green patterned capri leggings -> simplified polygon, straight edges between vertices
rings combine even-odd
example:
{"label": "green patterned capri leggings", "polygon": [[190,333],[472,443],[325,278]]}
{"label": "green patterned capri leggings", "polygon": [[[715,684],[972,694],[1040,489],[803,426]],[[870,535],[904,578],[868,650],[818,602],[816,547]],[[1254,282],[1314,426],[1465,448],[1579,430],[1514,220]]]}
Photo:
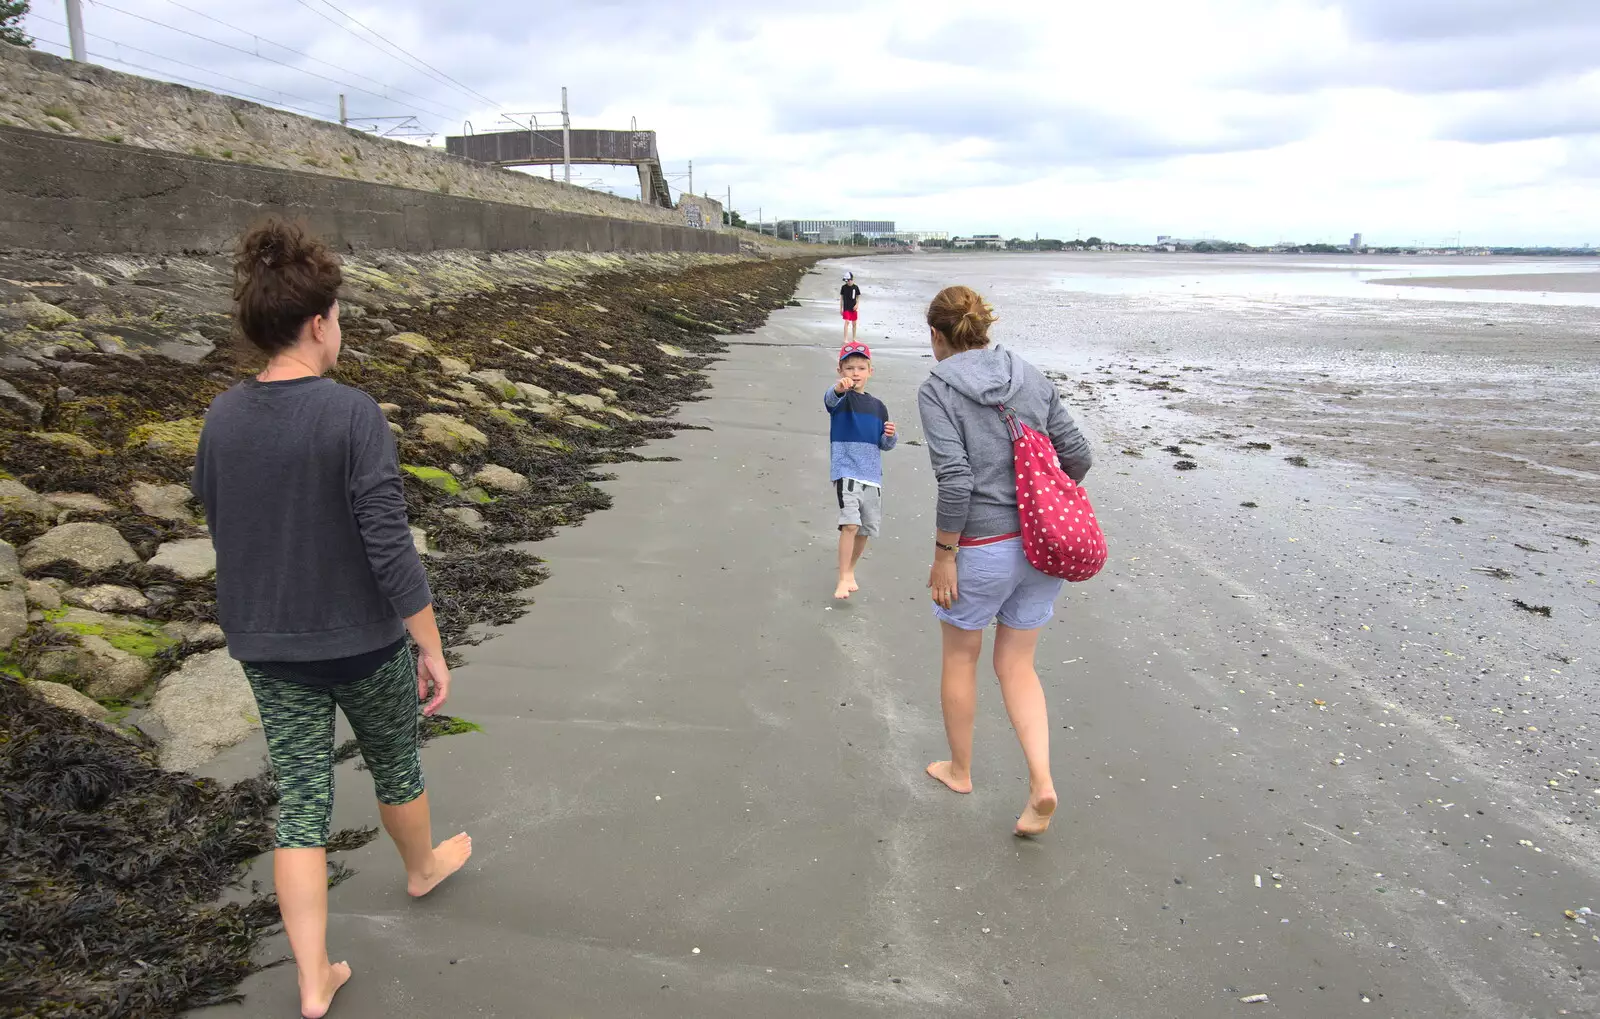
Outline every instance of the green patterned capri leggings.
{"label": "green patterned capri leggings", "polygon": [[279,848],[313,848],[326,846],[330,834],[334,790],[335,708],[341,708],[355,733],[363,760],[373,776],[378,801],[397,806],[414,800],[424,791],[419,752],[419,706],[414,659],[409,644],[369,677],[322,688],[273,677],[247,665],[244,670],[256,700],[280,796],[276,843]]}

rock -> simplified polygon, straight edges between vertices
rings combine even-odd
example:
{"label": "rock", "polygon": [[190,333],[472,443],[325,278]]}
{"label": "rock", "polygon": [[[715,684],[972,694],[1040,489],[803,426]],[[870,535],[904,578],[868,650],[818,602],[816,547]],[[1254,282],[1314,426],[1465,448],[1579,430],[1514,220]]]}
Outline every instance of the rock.
{"label": "rock", "polygon": [[565,423],[574,426],[598,431],[609,430],[609,426],[592,420],[582,416],[573,414],[561,418]]}
{"label": "rock", "polygon": [[459,418],[444,414],[430,413],[418,416],[415,423],[421,430],[423,441],[456,452],[481,449],[487,447],[489,439],[482,431]]}
{"label": "rock", "polygon": [[153,667],[148,659],[114,646],[107,638],[94,634],[83,634],[78,637],[80,645],[47,651],[38,657],[37,673],[42,678],[58,681],[76,680],[76,685],[91,697],[98,699],[122,699],[136,693],[148,683]]}
{"label": "rock", "polygon": [[33,571],[59,561],[65,561],[91,573],[119,565],[140,562],[137,554],[117,530],[108,524],[88,522],[74,522],[59,525],[28,544],[22,551],[21,564],[24,571]]}
{"label": "rock", "polygon": [[77,316],[66,310],[36,299],[29,299],[7,306],[4,310],[5,317],[14,321],[20,320],[24,324],[40,330],[54,330],[78,321]]}
{"label": "rock", "polygon": [[486,464],[472,477],[475,483],[485,488],[514,493],[525,491],[529,486],[528,478],[500,465]]}
{"label": "rock", "polygon": [[136,480],[131,487],[131,498],[136,507],[148,516],[172,522],[195,523],[195,518],[189,506],[193,494],[188,487],[180,484],[158,485]]}
{"label": "rock", "polygon": [[606,408],[605,402],[601,397],[585,394],[567,394],[563,397],[568,403],[581,409],[593,412],[603,412]]}
{"label": "rock", "polygon": [[443,355],[439,355],[437,359],[441,370],[448,376],[467,376],[471,371],[470,365],[456,358]]}
{"label": "rock", "polygon": [[200,434],[204,423],[202,418],[194,417],[170,421],[150,423],[138,426],[130,432],[127,444],[129,448],[143,448],[151,452],[177,457],[193,458],[197,454]]}
{"label": "rock", "polygon": [[21,580],[23,576],[15,548],[7,542],[0,540],[0,586],[8,585]]}
{"label": "rock", "polygon": [[30,580],[26,582],[25,595],[27,603],[30,607],[48,612],[58,611],[62,605],[62,594],[45,582]]}
{"label": "rock", "polygon": [[628,422],[639,420],[638,416],[622,408],[613,406],[606,406],[605,412],[622,420]]}
{"label": "rock", "polygon": [[213,574],[216,569],[216,554],[210,538],[192,538],[163,543],[149,561],[148,566],[164,568],[186,580],[198,580]]}
{"label": "rock", "polygon": [[224,642],[226,638],[223,629],[216,623],[181,620],[163,623],[161,629],[176,642],[206,643]]}
{"label": "rock", "polygon": [[401,470],[415,478],[425,485],[450,495],[458,495],[462,489],[459,480],[449,472],[438,468],[406,464],[401,464]]}
{"label": "rock", "polygon": [[469,377],[483,386],[498,400],[513,400],[519,397],[519,389],[516,383],[512,382],[503,372],[496,370],[479,370],[471,373]]}
{"label": "rock", "polygon": [[674,345],[662,343],[658,343],[657,347],[664,355],[674,358],[686,358],[692,356],[690,352]]}
{"label": "rock", "polygon": [[400,405],[392,403],[381,403],[377,405],[381,411],[387,418],[401,412],[403,408]]}
{"label": "rock", "polygon": [[476,388],[464,382],[439,389],[456,407],[462,404],[481,408],[489,405],[489,400]]}
{"label": "rock", "polygon": [[428,538],[425,530],[418,526],[412,524],[409,528],[414,546],[419,555],[426,555],[429,551]]}
{"label": "rock", "polygon": [[7,514],[20,513],[45,519],[54,519],[57,512],[51,503],[21,483],[11,478],[0,478],[0,512]]}
{"label": "rock", "polygon": [[162,724],[165,733],[159,754],[160,765],[170,770],[185,771],[194,769],[226,749],[240,743],[260,727],[255,699],[241,665],[230,657],[225,648],[188,657],[180,668],[162,680],[150,702],[150,715]]}
{"label": "rock", "polygon": [[426,337],[414,332],[405,332],[388,337],[385,341],[399,348],[399,353],[408,359],[419,354],[432,354],[434,349],[432,343]]}
{"label": "rock", "polygon": [[26,684],[26,688],[39,698],[60,708],[71,711],[95,721],[106,721],[110,716],[110,711],[102,705],[73,688],[64,684],[48,681],[31,681]]}
{"label": "rock", "polygon": [[0,649],[5,648],[27,631],[29,623],[29,609],[24,589],[19,586],[0,588]]}
{"label": "rock", "polygon": [[531,403],[548,403],[553,399],[553,395],[550,391],[531,383],[519,381],[515,383],[518,396],[521,400]]}
{"label": "rock", "polygon": [[115,507],[95,496],[88,493],[56,492],[44,494],[43,498],[58,509],[80,513],[110,513],[115,511]]}
{"label": "rock", "polygon": [[601,372],[589,366],[558,358],[550,358],[550,362],[595,380],[601,378]]}
{"label": "rock", "polygon": [[388,424],[389,429],[394,436],[402,436],[404,433],[404,427],[395,422],[391,421]]}
{"label": "rock", "polygon": [[488,526],[483,520],[481,515],[477,510],[467,507],[453,507],[443,510],[443,514],[454,519],[472,531],[482,531]]}
{"label": "rock", "polygon": [[110,584],[100,584],[89,587],[69,590],[63,597],[67,603],[103,612],[132,612],[141,611],[149,607],[150,601],[138,589]]}
{"label": "rock", "polygon": [[92,456],[99,455],[103,452],[86,439],[73,433],[61,432],[34,432],[31,437],[43,440],[53,445],[81,456]]}

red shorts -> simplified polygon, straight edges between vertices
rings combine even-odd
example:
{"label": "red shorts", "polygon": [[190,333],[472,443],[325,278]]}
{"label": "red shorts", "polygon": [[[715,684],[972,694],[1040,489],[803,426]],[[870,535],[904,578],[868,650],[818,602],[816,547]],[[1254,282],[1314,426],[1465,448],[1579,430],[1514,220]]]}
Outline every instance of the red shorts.
{"label": "red shorts", "polygon": [[842,316],[844,321],[855,322],[858,320],[858,313],[853,310],[842,311]]}

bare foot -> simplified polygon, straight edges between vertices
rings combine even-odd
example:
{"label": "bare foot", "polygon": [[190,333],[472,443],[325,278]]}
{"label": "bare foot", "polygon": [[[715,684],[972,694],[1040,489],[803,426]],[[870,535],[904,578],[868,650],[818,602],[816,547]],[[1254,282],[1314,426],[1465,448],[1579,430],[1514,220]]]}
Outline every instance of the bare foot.
{"label": "bare foot", "polygon": [[926,769],[927,774],[941,782],[953,791],[964,794],[970,794],[973,788],[970,773],[959,779],[954,775],[953,762],[945,760],[931,763]]}
{"label": "bare foot", "polygon": [[1031,800],[1018,820],[1013,833],[1021,837],[1030,837],[1044,834],[1049,826],[1058,802],[1054,790],[1050,790]]}
{"label": "bare foot", "polygon": [[438,885],[461,868],[472,853],[471,837],[465,833],[461,833],[438,845],[433,852],[433,859],[424,874],[408,879],[408,893],[414,897],[420,897],[429,893]]}
{"label": "bare foot", "polygon": [[848,590],[852,593],[859,591],[859,586],[852,577],[848,583]]}
{"label": "bare foot", "polygon": [[303,1019],[322,1019],[328,1011],[335,994],[351,977],[351,970],[347,962],[339,962],[330,965],[324,980],[315,981],[319,986],[308,988],[304,977],[301,978],[301,1008]]}
{"label": "bare foot", "polygon": [[859,589],[852,578],[841,578],[836,588],[834,595],[835,599],[843,600],[848,599],[853,592]]}

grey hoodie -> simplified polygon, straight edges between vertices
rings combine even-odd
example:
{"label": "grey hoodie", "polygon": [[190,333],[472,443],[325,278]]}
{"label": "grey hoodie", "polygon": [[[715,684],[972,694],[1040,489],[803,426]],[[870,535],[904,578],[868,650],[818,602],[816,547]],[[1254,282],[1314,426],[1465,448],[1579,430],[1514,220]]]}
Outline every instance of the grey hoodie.
{"label": "grey hoodie", "polygon": [[937,529],[974,538],[1014,533],[1019,529],[1011,436],[998,407],[1002,403],[1014,411],[1022,422],[1049,436],[1066,473],[1080,483],[1092,465],[1088,444],[1068,413],[1055,386],[1037,369],[1007,348],[995,346],[958,353],[936,364],[917,394],[923,432],[938,485]]}

